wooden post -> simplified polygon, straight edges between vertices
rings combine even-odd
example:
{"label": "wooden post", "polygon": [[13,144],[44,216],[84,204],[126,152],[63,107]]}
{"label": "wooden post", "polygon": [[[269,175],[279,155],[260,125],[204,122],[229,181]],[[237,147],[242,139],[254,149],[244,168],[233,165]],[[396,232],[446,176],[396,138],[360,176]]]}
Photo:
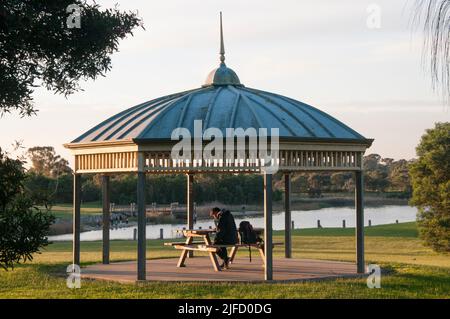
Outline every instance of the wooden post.
{"label": "wooden post", "polygon": [[294,230],[295,229],[295,225],[293,220],[292,222],[291,229]]}
{"label": "wooden post", "polygon": [[74,174],[73,177],[73,264],[78,265],[80,264],[80,220],[81,198],[81,174]]}
{"label": "wooden post", "polygon": [[317,220],[317,228],[322,228],[320,221],[321,220]]}
{"label": "wooden post", "polygon": [[[193,229],[194,225],[194,194],[193,189],[194,175],[192,174],[187,174],[187,195],[186,199],[187,203],[187,229]],[[194,256],[193,251],[188,251],[188,256],[189,258]]]}
{"label": "wooden post", "polygon": [[371,220],[369,218],[368,222],[368,226],[371,227]]}
{"label": "wooden post", "polygon": [[138,223],[138,269],[137,280],[146,280],[146,216],[145,193],[145,172],[138,172],[137,189],[137,201]]}
{"label": "wooden post", "polygon": [[163,233],[164,229],[162,228],[160,228],[160,239],[164,239],[164,237]]}
{"label": "wooden post", "polygon": [[344,219],[342,222],[342,226],[345,230],[346,226],[346,222]]}
{"label": "wooden post", "polygon": [[265,268],[264,276],[265,280],[273,280],[273,266],[272,249],[273,251],[272,242],[272,174],[264,173],[264,238],[265,242],[264,244]]}
{"label": "wooden post", "polygon": [[363,195],[364,191],[363,172],[361,171],[355,171],[355,196],[356,218],[356,248],[357,270],[358,273],[365,273],[364,248],[364,216]]}
{"label": "wooden post", "polygon": [[102,175],[102,196],[103,230],[103,236],[102,240],[103,250],[103,264],[110,264],[110,179],[108,175]]}
{"label": "wooden post", "polygon": [[287,258],[291,258],[292,256],[292,239],[291,234],[292,236],[291,227],[291,203],[290,199],[291,183],[290,174],[286,174],[284,175],[285,179],[285,233],[285,257]]}

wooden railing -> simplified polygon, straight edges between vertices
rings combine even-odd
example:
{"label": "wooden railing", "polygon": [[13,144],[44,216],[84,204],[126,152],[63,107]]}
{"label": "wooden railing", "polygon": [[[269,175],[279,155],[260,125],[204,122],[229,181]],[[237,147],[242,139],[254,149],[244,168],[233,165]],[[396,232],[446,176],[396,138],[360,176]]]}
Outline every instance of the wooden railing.
{"label": "wooden railing", "polygon": [[[234,158],[222,160],[212,159],[172,159],[169,151],[162,152],[154,151],[142,152],[142,169],[148,173],[177,173],[200,172],[250,172],[262,172],[265,168],[265,161],[251,156],[246,151],[240,158],[236,153]],[[284,171],[294,171],[315,170],[319,171],[334,170],[362,170],[362,157],[363,153],[359,151],[300,151],[282,150],[278,152],[278,157],[274,160],[277,170]],[[76,173],[125,172],[133,172],[138,171],[139,166],[138,159],[138,152],[119,152],[115,153],[89,154],[76,155],[75,160]]]}
{"label": "wooden railing", "polygon": [[84,154],[75,156],[75,163],[76,171],[80,173],[87,172],[91,173],[100,172],[116,172],[136,171],[138,166],[137,165],[137,152],[119,152],[115,153],[86,154]]}

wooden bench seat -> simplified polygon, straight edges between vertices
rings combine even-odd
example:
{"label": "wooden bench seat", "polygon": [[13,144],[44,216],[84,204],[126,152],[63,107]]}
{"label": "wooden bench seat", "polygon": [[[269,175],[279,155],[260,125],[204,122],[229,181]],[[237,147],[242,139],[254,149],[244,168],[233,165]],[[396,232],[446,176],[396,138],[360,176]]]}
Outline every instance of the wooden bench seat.
{"label": "wooden bench seat", "polygon": [[[222,244],[218,244],[208,245],[211,247],[217,247],[221,248],[223,247],[227,248],[240,247],[254,247],[256,248],[263,247],[264,244],[261,244],[257,243],[255,244],[233,244],[225,245],[227,244],[220,245]],[[272,243],[272,247],[273,246],[283,245],[285,243],[279,242],[275,242],[277,243]]]}
{"label": "wooden bench seat", "polygon": [[[215,244],[207,245],[202,241],[194,241],[189,244],[188,244],[184,242],[172,242],[164,243],[165,246],[180,246],[178,247],[174,247],[178,249],[183,249],[183,247],[189,246],[185,249],[190,250],[197,250],[193,248],[197,247],[199,251],[205,247],[212,248],[221,248],[248,247],[253,247],[258,248],[263,247],[263,244],[255,243],[257,244]],[[275,242],[277,243],[272,243],[273,246],[282,245],[284,244],[280,242]],[[192,245],[197,245],[195,246]]]}
{"label": "wooden bench seat", "polygon": [[[182,245],[187,245],[186,242],[168,242],[164,243],[165,246],[169,246]],[[190,244],[203,244],[206,242],[202,241],[194,241]]]}
{"label": "wooden bench seat", "polygon": [[176,249],[182,250],[199,251],[208,252],[212,252],[216,253],[217,252],[219,248],[218,247],[203,245],[191,245],[184,244],[180,245],[174,245],[172,246]]}
{"label": "wooden bench seat", "polygon": [[[212,244],[206,245],[205,243],[197,244],[190,244],[182,243],[178,245],[171,245],[176,249],[188,251],[199,251],[211,253],[217,253],[220,248],[231,248],[230,257],[230,263],[233,263],[235,257],[237,252],[238,248],[247,247],[251,248],[251,247],[259,249],[258,250],[261,258],[264,264],[265,263],[264,244],[232,244],[228,245],[224,244],[225,245],[216,244],[218,245]],[[284,245],[280,242],[276,242],[272,243],[272,247],[279,245]]]}

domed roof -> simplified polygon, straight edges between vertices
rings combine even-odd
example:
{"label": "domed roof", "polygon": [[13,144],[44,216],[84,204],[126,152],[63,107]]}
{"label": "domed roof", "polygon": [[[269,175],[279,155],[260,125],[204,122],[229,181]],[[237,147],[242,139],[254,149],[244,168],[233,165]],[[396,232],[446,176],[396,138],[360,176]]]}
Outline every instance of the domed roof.
{"label": "domed roof", "polygon": [[353,142],[367,144],[371,142],[341,122],[327,114],[311,106],[296,100],[280,95],[246,87],[242,85],[236,73],[225,65],[225,55],[221,18],[220,29],[221,36],[220,55],[220,67],[211,71],[203,87],[162,97],[132,107],[109,118],[88,131],[76,139],[72,143],[110,142],[131,140],[137,143],[159,140],[170,140],[173,131],[177,128],[187,128],[194,136],[194,120],[203,120],[203,130],[210,128],[219,128],[226,137],[226,128],[258,129],[265,128],[270,136],[270,128],[278,128],[280,140],[289,139],[306,141],[317,140]]}
{"label": "domed roof", "polygon": [[225,136],[226,128],[267,128],[270,134],[270,128],[279,128],[280,139],[313,140],[319,139],[330,140],[340,140],[366,142],[364,137],[333,117],[305,103],[280,95],[238,85],[212,85],[205,87],[161,97],[138,105],[128,109],[104,121],[76,139],[71,143],[105,142],[109,141],[132,140],[139,142],[158,140],[170,140],[173,130],[180,127],[187,128],[193,136],[194,128],[194,120],[203,120],[203,130],[212,127],[219,128]]}

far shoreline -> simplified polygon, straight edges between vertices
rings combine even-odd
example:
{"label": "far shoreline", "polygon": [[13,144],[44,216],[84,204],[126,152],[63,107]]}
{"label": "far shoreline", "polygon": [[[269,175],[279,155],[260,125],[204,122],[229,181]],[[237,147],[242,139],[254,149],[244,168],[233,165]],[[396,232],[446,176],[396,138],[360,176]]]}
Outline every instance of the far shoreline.
{"label": "far shoreline", "polygon": [[[290,204],[293,211],[307,211],[323,209],[325,208],[354,207],[354,200],[351,193],[340,193],[336,194],[324,194],[323,197],[315,198],[302,197],[301,194],[294,194]],[[220,203],[215,202],[197,205],[197,220],[204,220],[209,218],[208,212],[210,208],[215,206],[227,208],[237,216],[244,216],[254,217],[263,215],[263,206],[255,204],[244,205],[227,205]],[[64,208],[64,215],[60,210],[55,223],[52,226],[49,236],[63,235],[72,233],[71,209],[71,205],[55,205],[54,208],[60,209]],[[400,206],[408,206],[408,199],[402,198],[389,198],[382,194],[372,194],[368,193],[365,198],[365,207]],[[97,203],[89,203],[82,214],[82,231],[87,231],[100,230],[102,226],[92,222],[92,219],[98,220],[101,216],[101,207],[95,207]],[[148,212],[148,224],[179,224],[184,219],[176,219],[170,216],[153,216]],[[284,212],[284,201],[281,200],[273,203],[273,213],[279,213]],[[123,223],[118,226],[119,228],[137,226],[136,221],[134,217],[130,217],[127,223]]]}

